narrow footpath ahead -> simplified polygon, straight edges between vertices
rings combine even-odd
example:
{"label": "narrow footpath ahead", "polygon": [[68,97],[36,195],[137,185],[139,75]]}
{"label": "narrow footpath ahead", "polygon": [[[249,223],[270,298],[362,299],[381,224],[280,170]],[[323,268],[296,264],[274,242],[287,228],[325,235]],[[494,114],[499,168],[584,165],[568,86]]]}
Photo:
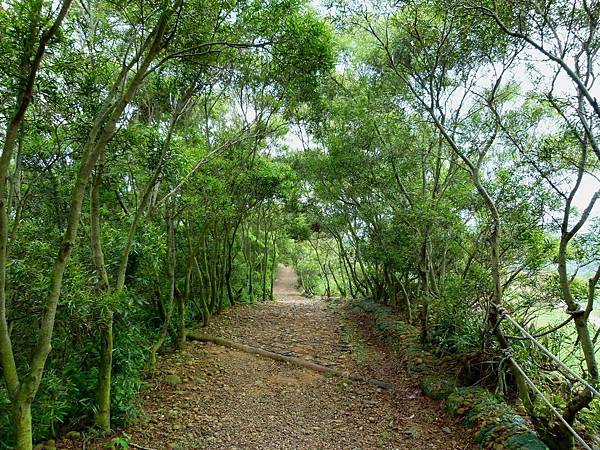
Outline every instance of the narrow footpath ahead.
{"label": "narrow footpath ahead", "polygon": [[293,270],[282,265],[275,288],[276,301],[252,306],[239,306],[221,315],[203,332],[241,343],[394,384],[394,389],[382,389],[364,382],[354,382],[267,358],[203,342],[191,342],[184,352],[164,357],[159,364],[159,375],[151,388],[143,394],[145,420],[126,431],[137,448],[166,449],[379,449],[470,449],[469,437],[442,412],[438,403],[423,397],[414,379],[407,375],[392,356],[386,344],[359,332],[360,326],[353,326],[338,307],[324,300],[303,298],[296,289],[296,278]]}

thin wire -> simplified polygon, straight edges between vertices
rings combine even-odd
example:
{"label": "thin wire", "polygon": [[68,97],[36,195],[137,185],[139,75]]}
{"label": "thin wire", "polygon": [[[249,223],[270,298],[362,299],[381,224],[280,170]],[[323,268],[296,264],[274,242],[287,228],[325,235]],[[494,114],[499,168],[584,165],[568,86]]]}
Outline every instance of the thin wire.
{"label": "thin wire", "polygon": [[[548,335],[557,331],[568,324],[574,317],[573,315],[566,320],[560,324],[548,330],[538,334],[534,335],[532,335],[533,338],[538,339],[541,337]],[[506,335],[507,338],[517,340],[525,340],[529,339],[527,337],[519,336],[514,336]]]}
{"label": "thin wire", "polygon": [[534,382],[530,379],[522,368],[515,360],[511,355],[507,355],[507,359],[511,361],[514,366],[521,374],[537,395],[539,395],[542,399],[548,406],[551,410],[563,424],[568,431],[573,435],[586,450],[593,450],[583,439],[568,423],[550,402],[544,395],[537,387]]}
{"label": "thin wire", "polygon": [[562,368],[585,386],[596,397],[600,397],[600,392],[597,390],[589,383],[567,366],[556,356],[545,347],[507,313],[506,309],[500,306],[494,305],[502,315],[505,318],[520,331],[523,335],[529,339],[544,353]]}

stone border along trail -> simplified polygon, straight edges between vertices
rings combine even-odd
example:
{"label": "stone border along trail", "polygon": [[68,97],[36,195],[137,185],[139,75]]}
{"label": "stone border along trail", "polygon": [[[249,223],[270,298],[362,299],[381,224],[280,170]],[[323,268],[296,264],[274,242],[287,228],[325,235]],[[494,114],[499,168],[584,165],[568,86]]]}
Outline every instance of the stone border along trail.
{"label": "stone border along trail", "polygon": [[439,403],[423,397],[417,384],[402,369],[385,346],[368,337],[363,339],[360,358],[352,352],[353,344],[344,341],[344,314],[335,306],[322,300],[303,298],[296,289],[296,276],[290,267],[281,266],[275,287],[276,301],[253,305],[238,306],[221,314],[203,333],[263,349],[394,384],[394,389],[382,389],[363,382],[353,382],[286,363],[205,342],[190,342],[184,352],[168,355],[161,359],[153,386],[142,393],[144,414],[140,422],[126,430],[135,448],[160,449],[366,449],[474,449],[468,433],[444,414]]}

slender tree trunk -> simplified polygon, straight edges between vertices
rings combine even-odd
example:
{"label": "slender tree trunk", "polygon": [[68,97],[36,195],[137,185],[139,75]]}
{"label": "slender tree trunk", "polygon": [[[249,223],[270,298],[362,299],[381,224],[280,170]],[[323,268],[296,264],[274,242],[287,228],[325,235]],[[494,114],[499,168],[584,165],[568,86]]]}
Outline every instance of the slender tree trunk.
{"label": "slender tree trunk", "polygon": [[313,243],[310,239],[308,241],[314,250],[321,272],[323,278],[325,282],[325,294],[328,298],[331,297],[331,293],[329,280],[326,269],[323,264],[320,257],[318,249],[318,234],[317,237],[317,242]]}
{"label": "slender tree trunk", "polygon": [[13,210],[15,209],[15,205],[19,203],[21,186],[21,180],[22,176],[21,172],[22,160],[22,135],[19,135],[17,145],[17,151],[15,159],[15,167],[13,172],[10,178],[10,186],[7,204],[7,213],[10,215]]}
{"label": "slender tree trunk", "polygon": [[343,288],[338,281],[335,275],[335,272],[332,266],[331,261],[329,261],[328,264],[329,269],[331,273],[335,285],[340,295],[340,296],[344,297],[345,296],[345,292]]}
{"label": "slender tree trunk", "polygon": [[158,339],[150,346],[150,367],[153,372],[156,367],[157,353],[160,349],[169,331],[170,322],[175,296],[176,284],[175,286],[176,265],[175,242],[174,218],[171,215],[171,211],[166,211],[165,217],[167,228],[167,269],[169,284],[168,305],[163,305],[165,312],[165,317]]}
{"label": "slender tree trunk", "polygon": [[185,347],[186,335],[186,329],[185,325],[186,315],[186,306],[189,301],[191,294],[191,290],[193,263],[191,255],[188,259],[187,270],[186,268],[185,291],[183,294],[176,295],[177,303],[178,320],[177,339],[176,345],[179,350],[181,350]]}
{"label": "slender tree trunk", "polygon": [[[203,262],[205,270],[206,277],[206,281],[205,285],[206,287],[205,304],[207,308],[207,318],[209,319],[213,312],[212,307],[212,300],[213,296],[212,291],[212,285],[213,287],[211,272],[211,267],[209,264],[208,246],[206,232],[203,237],[204,247]],[[208,319],[205,324],[208,325]]]}
{"label": "slender tree trunk", "polygon": [[262,302],[266,301],[266,290],[267,279],[268,257],[268,241],[269,225],[266,219],[266,213],[265,216],[263,246],[263,256],[262,279]]}
{"label": "slender tree trunk", "polygon": [[[247,255],[248,277],[248,293],[249,299],[252,304],[253,300],[253,277],[254,265],[252,247],[252,243],[250,237],[247,240],[248,245],[247,248]],[[250,233],[250,225],[248,226],[247,235],[251,234]]]}
{"label": "slender tree trunk", "polygon": [[274,230],[272,236],[272,255],[270,275],[270,293],[269,297],[272,301],[274,298],[274,281],[276,266],[277,255],[276,254],[276,235]]}
{"label": "slender tree trunk", "polygon": [[[366,272],[361,253],[360,248],[360,241],[352,224],[348,218],[348,224],[351,235],[354,241],[355,255],[355,262],[358,262],[359,267],[362,275],[365,282],[360,281],[363,291],[366,296],[370,291],[371,295],[375,295],[375,290]],[[356,281],[360,280],[358,276],[356,276]],[[357,270],[353,269],[355,275]]]}
{"label": "slender tree trunk", "polygon": [[[405,307],[407,316],[407,320],[409,324],[413,323],[412,311],[412,307],[410,298],[407,288],[406,290],[405,282],[399,282],[400,286],[403,292],[403,295],[405,303]],[[408,272],[406,275],[406,284],[408,284],[409,283]]]}
{"label": "slender tree trunk", "polygon": [[[480,177],[480,167],[472,162],[461,150],[431,108],[427,106],[429,114],[438,130],[453,151],[469,169],[471,179],[478,193],[488,210],[490,221],[490,256],[491,272],[493,283],[493,293],[492,300],[493,306],[489,308],[488,321],[488,327],[494,331],[494,335],[501,348],[505,350],[509,348],[509,344],[503,333],[502,325],[498,323],[499,318],[497,308],[502,305],[502,285],[500,275],[500,240],[501,224],[498,210],[495,203],[481,182]],[[536,415],[529,392],[529,386],[522,375],[513,362],[509,360],[509,367],[512,374],[515,378],[519,394],[524,406],[533,419]],[[480,161],[494,141],[495,133],[488,141],[485,147],[481,150],[479,160]]]}
{"label": "slender tree trunk", "polygon": [[185,345],[185,314],[186,310],[185,305],[186,296],[177,289],[175,291],[175,299],[177,311],[177,328],[176,345],[177,349],[182,350]]}
{"label": "slender tree trunk", "polygon": [[352,298],[356,298],[356,294],[353,285],[353,277],[351,273],[351,269],[349,269],[346,261],[346,257],[345,250],[340,238],[339,240],[336,236],[336,240],[338,243],[339,251],[339,255],[340,265],[343,270],[346,276],[349,293]]}
{"label": "slender tree trunk", "polygon": [[[349,284],[345,273],[345,268],[343,265],[342,260],[340,255],[338,253],[337,264],[341,281],[341,285],[343,286],[344,292],[343,296],[345,297],[346,295],[346,289],[349,288]],[[351,296],[352,298],[352,294],[351,292]]]}
{"label": "slender tree trunk", "polygon": [[[41,358],[46,349],[49,353],[49,342],[46,346],[47,323],[42,322],[45,334],[40,333],[42,345],[35,348],[30,372],[23,380],[19,380],[12,345],[6,311],[7,278],[6,272],[8,253],[8,206],[5,197],[10,163],[19,138],[21,127],[33,97],[33,92],[40,65],[46,53],[46,46],[58,31],[70,7],[72,0],[63,0],[57,16],[48,29],[43,32],[36,47],[33,38],[39,31],[39,22],[41,15],[42,2],[32,5],[32,22],[30,26],[32,38],[27,41],[22,60],[22,84],[17,95],[14,111],[10,117],[5,131],[0,158],[0,364],[10,400],[13,408],[15,436],[18,450],[28,450],[32,448],[31,406],[41,379],[45,358]],[[52,304],[47,304],[49,316],[53,316]]]}
{"label": "slender tree trunk", "polygon": [[224,293],[225,281],[225,260],[226,254],[227,240],[222,238],[221,244],[217,250],[218,254],[218,312],[223,311],[224,307],[224,301],[225,297]]}
{"label": "slender tree trunk", "polygon": [[367,293],[367,289],[365,285],[360,280],[354,266],[350,260],[350,257],[344,249],[343,257],[346,265],[347,265],[349,273],[349,278],[354,285],[356,289],[355,290],[355,295],[357,296],[360,294],[366,297]]}
{"label": "slender tree trunk", "polygon": [[32,421],[31,406],[32,402],[28,399],[22,399],[20,398],[14,402],[14,416],[15,420],[14,427],[15,427],[16,449],[21,450],[28,450],[32,448]]}
{"label": "slender tree trunk", "polygon": [[[113,89],[95,120],[83,149],[80,166],[72,192],[66,228],[49,279],[49,286],[44,305],[44,311],[40,325],[37,340],[30,363],[30,371],[18,387],[19,394],[33,401],[39,387],[47,358],[51,349],[51,340],[54,328],[55,318],[65,270],[77,236],[83,200],[90,175],[104,149],[114,134],[118,120],[144,79],[151,63],[162,49],[164,35],[168,21],[174,11],[169,8],[162,15],[154,30],[153,39],[149,40],[146,54],[139,63],[135,74],[120,95]],[[4,268],[6,254],[5,252],[6,210],[3,205],[0,212],[0,229],[2,237],[0,252],[0,264]],[[114,86],[120,86],[130,72],[132,65],[123,68]],[[4,270],[0,270],[0,296],[4,291]],[[3,357],[3,365],[8,368],[9,377],[12,370],[10,361],[6,364]],[[0,316],[3,312],[3,299],[0,297]],[[0,343],[0,351],[6,355],[5,346]],[[0,200],[3,199],[4,190],[0,189]],[[0,340],[5,330],[0,329]],[[0,188],[4,186],[4,181],[0,180]],[[23,449],[31,448],[31,443]],[[1,316],[0,327],[4,321]],[[181,1],[177,0],[177,8]]]}
{"label": "slender tree trunk", "polygon": [[199,278],[203,284],[203,288],[201,294],[201,302],[203,318],[203,326],[207,326],[209,322],[210,318],[210,312],[208,306],[207,299],[209,298],[208,291],[209,287],[209,282],[206,281],[198,263],[196,256],[193,257],[194,262]]}
{"label": "slender tree trunk", "polygon": [[420,325],[421,329],[420,337],[421,343],[425,344],[428,340],[428,328],[429,308],[430,304],[429,291],[429,285],[427,273],[419,269],[419,274],[421,281],[421,298]]}
{"label": "slender tree trunk", "polygon": [[[95,416],[95,426],[104,431],[110,431],[111,385],[112,359],[113,347],[113,313],[110,309],[105,310],[104,305],[100,305],[99,329],[100,333],[100,360],[96,390],[97,410]],[[108,275],[106,269],[102,246],[100,212],[100,193],[102,180],[103,162],[103,157],[101,157],[93,177],[90,206],[90,218],[91,223],[90,230],[92,257],[96,271],[98,292],[101,297],[110,291]]]}
{"label": "slender tree trunk", "polygon": [[230,305],[234,305],[235,301],[236,301],[231,283],[231,278],[233,270],[233,249],[235,242],[237,231],[242,221],[242,217],[240,216],[235,225],[233,229],[232,234],[227,246],[227,263],[225,275],[225,280],[227,291],[228,298],[230,303]]}
{"label": "slender tree trunk", "polygon": [[567,304],[568,309],[575,315],[574,320],[578,338],[585,360],[589,379],[596,383],[599,379],[598,366],[595,357],[595,351],[591,336],[589,331],[588,322],[589,313],[583,310],[578,311],[578,306],[572,294],[570,286],[570,281],[567,270],[567,250],[569,239],[564,233],[559,245],[558,269],[561,291],[563,298]]}
{"label": "slender tree trunk", "polygon": [[97,390],[96,394],[98,407],[95,417],[95,425],[104,431],[109,431],[111,426],[111,382],[112,364],[113,342],[113,312],[109,310],[102,315],[100,327],[100,337],[101,341],[100,352],[100,359]]}
{"label": "slender tree trunk", "polygon": [[218,283],[219,285],[218,274],[218,258],[219,250],[218,252],[219,242],[217,241],[216,224],[213,231],[213,241],[211,244],[211,256],[210,260],[211,270],[211,291],[212,295],[210,305],[211,312],[212,314],[216,313],[218,308],[219,294]]}
{"label": "slender tree trunk", "polygon": [[428,326],[429,312],[431,301],[431,286],[428,267],[430,258],[428,242],[429,231],[425,228],[424,233],[424,239],[421,248],[418,264],[418,271],[421,284],[421,290],[420,300],[422,305],[420,317],[421,321],[421,342],[426,343],[428,339]]}

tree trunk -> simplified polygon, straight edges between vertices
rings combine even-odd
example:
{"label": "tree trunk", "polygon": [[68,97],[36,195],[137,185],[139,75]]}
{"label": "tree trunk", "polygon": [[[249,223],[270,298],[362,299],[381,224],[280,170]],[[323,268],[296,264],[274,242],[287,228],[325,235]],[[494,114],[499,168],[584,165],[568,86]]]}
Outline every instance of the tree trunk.
{"label": "tree trunk", "polygon": [[211,268],[209,264],[208,257],[208,245],[206,237],[206,233],[203,236],[204,247],[204,251],[203,260],[205,271],[205,284],[206,290],[204,303],[207,313],[207,320],[205,320],[205,325],[207,325],[211,315],[213,311],[212,308],[212,285]]}
{"label": "tree trunk", "polygon": [[210,318],[210,314],[207,301],[208,295],[208,287],[209,283],[206,281],[204,276],[201,270],[196,256],[194,256],[193,259],[199,279],[202,284],[202,288],[200,298],[201,296],[201,302],[203,321],[203,326],[207,326],[209,322]]}
{"label": "tree trunk", "polygon": [[113,342],[113,312],[109,310],[105,313],[100,326],[101,339],[100,356],[100,360],[97,390],[96,388],[97,405],[98,409],[95,416],[95,425],[103,431],[109,431],[111,427],[111,380],[112,364]]}
{"label": "tree trunk", "polygon": [[[406,310],[407,318],[408,323],[411,324],[413,323],[412,311],[412,307],[410,298],[404,282],[400,282],[400,286],[402,290],[403,294],[404,302],[404,306]],[[406,276],[406,283],[408,283],[408,273]]]}
{"label": "tree trunk", "polygon": [[[49,286],[43,306],[43,313],[36,342],[30,362],[30,370],[21,383],[16,379],[8,378],[7,383],[12,400],[19,397],[28,399],[29,407],[39,388],[47,358],[51,350],[51,342],[64,274],[69,259],[77,236],[83,200],[89,179],[98,159],[113,136],[122,113],[131,100],[146,76],[150,65],[165,45],[164,36],[170,18],[181,5],[181,0],[176,0],[174,8],[165,8],[151,34],[152,38],[145,41],[143,46],[132,60],[122,66],[121,70],[94,120],[84,145],[78,171],[71,194],[67,223],[49,278]],[[19,110],[20,119],[19,126],[13,127],[13,120],[5,135],[5,143],[0,161],[0,268],[0,338],[0,351],[5,372],[5,377],[16,373],[5,315],[5,275],[7,240],[7,218],[4,198],[7,170],[16,135],[25,113],[26,107]],[[69,0],[64,0],[59,15],[50,29],[44,34],[33,63],[39,65],[45,49],[45,44],[58,29],[71,3]],[[21,421],[25,423],[27,414],[22,412],[23,419],[16,422],[15,427],[21,427]],[[35,72],[27,81],[27,85],[33,87]],[[31,443],[27,444],[23,443],[23,448],[31,448]],[[131,71],[135,64],[135,72],[132,77]],[[27,96],[31,99],[31,89]]]}
{"label": "tree trunk", "polygon": [[218,272],[217,268],[218,262],[218,253],[219,253],[216,229],[216,224],[213,228],[213,240],[211,244],[210,263],[210,270],[211,292],[210,308],[211,314],[217,313],[218,305],[218,298],[219,297],[218,286],[219,282],[218,277]]}
{"label": "tree trunk", "polygon": [[[345,265],[343,262],[341,255],[339,252],[339,245],[338,247],[338,256],[337,260],[341,281],[341,285],[343,286],[344,292],[342,295],[344,298],[346,295],[346,288],[348,288],[350,292],[350,297],[354,298],[353,292],[350,284],[347,280],[347,275]],[[337,245],[337,240],[336,243]]]}
{"label": "tree trunk", "polygon": [[230,305],[234,305],[235,301],[236,301],[231,284],[231,277],[233,270],[233,249],[238,229],[243,218],[240,216],[233,229],[232,234],[227,246],[227,263],[225,275],[225,280],[227,291],[228,298],[230,303]]}
{"label": "tree trunk", "polygon": [[[488,211],[491,223],[490,228],[490,254],[491,272],[493,283],[493,294],[488,316],[488,327],[494,331],[494,335],[502,350],[509,349],[509,344],[502,331],[502,325],[498,323],[499,318],[497,308],[502,305],[502,285],[500,277],[500,239],[501,223],[498,210],[495,203],[481,182],[480,177],[480,167],[474,164],[462,151],[435,114],[429,108],[429,113],[437,129],[453,151],[469,169],[471,180]],[[510,359],[509,367],[516,381],[520,398],[529,415],[534,418],[536,414],[529,392],[529,387],[523,376]],[[483,161],[482,156],[494,142],[495,134],[486,144],[487,148],[481,149],[479,160]]]}
{"label": "tree trunk", "polygon": [[218,263],[218,290],[217,288],[218,296],[218,312],[222,312],[224,308],[224,301],[225,297],[224,293],[225,277],[225,256],[227,243],[226,239],[222,239],[222,245],[217,249]]}
{"label": "tree trunk", "polygon": [[191,295],[191,283],[193,264],[190,256],[188,259],[188,266],[186,271],[185,288],[185,293],[177,295],[177,290],[176,292],[178,319],[177,340],[176,345],[179,350],[181,350],[185,347],[186,335],[185,321],[186,317],[186,307]]}
{"label": "tree trunk", "polygon": [[175,294],[175,298],[177,310],[177,316],[178,320],[177,325],[177,332],[176,345],[177,349],[182,350],[185,345],[186,334],[185,329],[185,296],[176,288]]}
{"label": "tree trunk", "polygon": [[266,301],[266,289],[267,279],[268,257],[268,235],[269,229],[267,221],[265,216],[263,247],[263,252],[262,275],[262,302]]}
{"label": "tree trunk", "polygon": [[336,278],[334,269],[332,266],[331,261],[328,261],[328,266],[330,271],[336,287],[340,295],[340,296],[345,297],[345,291]]}
{"label": "tree trunk", "polygon": [[[100,304],[99,307],[102,312],[98,318],[100,335],[100,362],[99,366],[96,391],[97,409],[95,416],[95,425],[100,429],[106,432],[110,430],[111,384],[113,341],[113,311],[104,309],[104,305]],[[100,299],[110,291],[108,275],[106,269],[102,246],[100,208],[100,193],[104,158],[102,154],[99,161],[93,178],[90,205],[90,228],[91,250],[97,278],[96,285]]]}
{"label": "tree trunk", "polygon": [[271,301],[272,300],[274,299],[274,281],[276,261],[277,257],[276,256],[276,235],[274,231],[272,234],[272,257],[270,275],[270,293],[269,297]]}
{"label": "tree trunk", "polygon": [[310,239],[308,241],[314,250],[323,278],[325,281],[325,294],[328,298],[331,297],[331,293],[329,280],[326,269],[323,264],[320,257],[318,250],[318,240],[319,238],[317,233],[317,242],[313,243]]}
{"label": "tree trunk", "polygon": [[19,450],[32,450],[32,426],[31,403],[26,399],[20,399],[15,402],[14,410],[16,449]]}
{"label": "tree trunk", "polygon": [[358,297],[353,286],[355,285],[354,281],[354,277],[352,272],[351,267],[349,269],[349,265],[346,260],[347,256],[344,248],[339,239],[338,243],[340,251],[339,257],[340,259],[340,263],[343,267],[343,269],[347,279],[349,292],[352,298]]}
{"label": "tree trunk", "polygon": [[[252,304],[253,301],[253,275],[254,265],[252,249],[252,243],[250,238],[248,236],[247,241],[247,259],[248,285],[248,293],[249,299]],[[248,226],[247,235],[250,235],[251,231],[250,226]]]}
{"label": "tree trunk", "polygon": [[[40,65],[46,53],[46,46],[58,31],[70,7],[72,0],[64,0],[56,17],[50,26],[41,35],[37,47],[32,39],[26,42],[26,48],[22,58],[21,75],[22,84],[16,94],[17,99],[14,110],[5,129],[0,158],[0,364],[10,400],[14,409],[17,449],[29,450],[32,446],[31,435],[31,404],[36,393],[43,370],[45,358],[40,358],[49,347],[46,343],[47,332],[52,330],[47,321],[42,323],[44,334],[38,341],[32,360],[32,369],[21,385],[19,381],[6,312],[6,293],[7,281],[6,272],[8,252],[8,213],[5,201],[7,179],[11,160],[25,116],[33,97],[33,92]],[[32,5],[32,20],[30,30],[39,30],[42,2]],[[45,317],[53,316],[52,303],[47,303],[48,313]]]}
{"label": "tree trunk", "polygon": [[[176,288],[175,283],[176,258],[175,249],[175,240],[174,219],[168,210],[165,217],[167,229],[167,269],[169,284],[168,304],[165,306],[162,301],[165,312],[165,316],[159,336],[155,342],[150,346],[150,368],[152,372],[156,369],[156,365],[157,353],[160,349],[169,331],[170,321],[175,295]],[[170,207],[167,204],[167,209]]]}

